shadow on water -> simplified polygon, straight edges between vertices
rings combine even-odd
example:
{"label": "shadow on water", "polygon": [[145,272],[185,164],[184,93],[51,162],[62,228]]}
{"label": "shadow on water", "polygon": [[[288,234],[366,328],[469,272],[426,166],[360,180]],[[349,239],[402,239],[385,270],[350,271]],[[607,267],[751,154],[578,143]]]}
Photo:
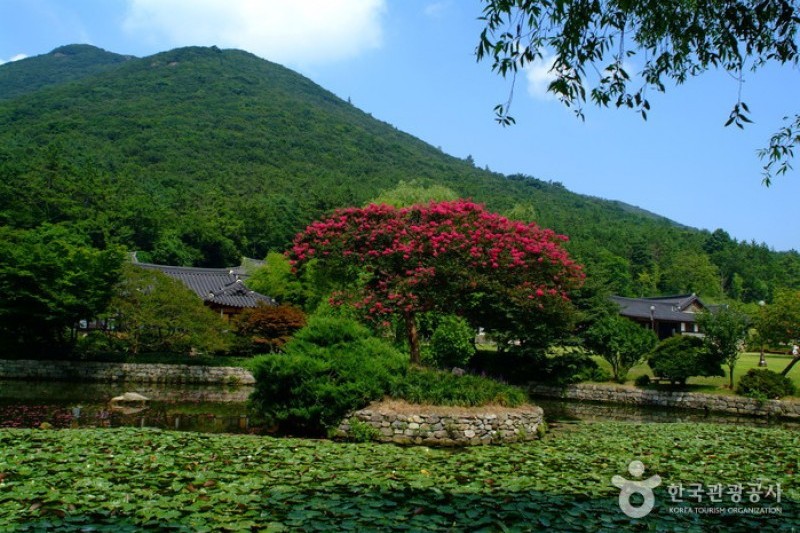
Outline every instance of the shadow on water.
{"label": "shadow on water", "polygon": [[545,420],[550,428],[554,429],[575,424],[613,421],[637,423],[689,423],[696,422],[758,427],[781,427],[795,429],[800,429],[800,422],[761,417],[750,417],[713,413],[697,410],[664,408],[580,401],[534,398],[533,402],[544,410]]}
{"label": "shadow on water", "polygon": [[[39,427],[44,423],[56,428],[117,427],[132,426],[214,433],[259,433],[261,428],[253,427],[247,408],[247,399],[252,391],[251,387],[200,386],[196,385],[124,383],[91,383],[0,381],[0,428],[24,428]],[[136,392],[150,399],[145,408],[111,409],[110,399],[127,392]]]}
{"label": "shadow on water", "polygon": [[[214,433],[265,433],[264,428],[255,426],[248,412],[247,400],[253,389],[247,386],[234,387],[180,384],[106,383],[75,383],[56,381],[37,382],[0,380],[0,428],[38,428],[44,423],[56,428],[111,427],[131,426]],[[800,429],[800,423],[763,418],[713,414],[697,411],[538,398],[532,401],[543,408],[548,426],[555,431],[577,424],[611,421],[638,423],[660,423],[699,422],[756,426],[776,426]],[[109,404],[110,399],[127,392],[136,392],[150,399],[145,409],[113,410]]]}

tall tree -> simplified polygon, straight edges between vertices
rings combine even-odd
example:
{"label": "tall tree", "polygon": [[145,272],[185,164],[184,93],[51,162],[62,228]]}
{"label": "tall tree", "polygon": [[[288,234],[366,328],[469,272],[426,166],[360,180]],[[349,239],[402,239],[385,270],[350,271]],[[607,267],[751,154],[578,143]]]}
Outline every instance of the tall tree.
{"label": "tall tree", "polygon": [[316,258],[352,281],[351,289],[342,295],[371,317],[398,316],[404,321],[413,364],[419,364],[419,343],[416,318],[419,313],[430,311],[461,314],[475,326],[487,326],[485,308],[504,310],[502,314],[492,312],[495,328],[513,329],[516,324],[540,324],[565,305],[570,291],[580,286],[583,276],[582,269],[571,260],[561,244],[567,239],[537,225],[510,221],[504,217],[486,211],[482,206],[466,201],[452,201],[419,205],[399,209],[383,205],[338,210],[326,219],[313,223],[296,237],[290,256],[296,267],[301,267]]}
{"label": "tall tree", "polygon": [[734,370],[748,334],[749,324],[749,318],[744,314],[734,309],[726,307],[713,313],[705,312],[698,316],[698,323],[705,336],[706,347],[713,356],[725,362],[729,370],[729,384],[732,391],[734,380]]}
{"label": "tall tree", "polygon": [[113,293],[113,286],[119,277],[123,254],[119,248],[98,249],[91,246],[88,241],[71,227],[46,224],[31,230],[17,230],[0,226],[0,338],[13,349],[21,348],[29,352],[43,350],[69,350],[74,342],[78,321],[95,318],[104,311]]}
{"label": "tall tree", "polygon": [[657,338],[652,330],[644,328],[632,321],[615,314],[601,318],[585,332],[585,343],[587,348],[604,358],[611,366],[614,379],[620,382],[624,382],[630,369],[646,359],[656,344]]}
{"label": "tall tree", "polygon": [[[680,83],[713,69],[726,70],[742,87],[746,71],[754,71],[769,64],[797,64],[800,21],[797,0],[739,0],[688,2],[681,0],[484,0],[483,17],[485,22],[476,51],[478,59],[490,57],[494,72],[514,78],[527,65],[552,53],[554,57],[550,71],[555,77],[547,89],[582,117],[582,105],[588,100],[599,106],[613,105],[633,109],[646,119],[650,107],[647,90],[666,91],[666,81]],[[760,155],[768,161],[764,167],[764,182],[768,185],[774,175],[783,174],[789,169],[794,147],[800,144],[800,114],[787,118],[784,126],[776,132]],[[739,96],[725,124],[741,127],[750,122],[748,106]],[[494,108],[500,124],[512,124],[511,97]],[[626,66],[636,58],[642,65],[642,84],[636,87]]]}
{"label": "tall tree", "polygon": [[719,298],[722,294],[721,278],[718,268],[712,263],[707,254],[687,250],[678,253],[673,259],[669,267],[665,271],[661,283],[665,292],[672,293],[686,293],[690,292],[699,294],[707,298]]}
{"label": "tall tree", "polygon": [[458,194],[451,189],[442,185],[433,183],[425,183],[419,180],[413,180],[409,182],[402,180],[393,188],[383,192],[370,202],[372,203],[390,205],[394,207],[407,207],[413,205],[428,203],[432,201],[453,201],[458,199]]}
{"label": "tall tree", "polygon": [[[800,342],[800,291],[783,289],[778,291],[772,304],[765,305],[761,308],[756,325],[761,339],[772,342],[781,343]],[[796,354],[781,374],[786,375],[800,359],[800,355]]]}
{"label": "tall tree", "polygon": [[127,263],[123,268],[123,276],[115,288],[115,295],[109,306],[109,314],[118,326],[115,334],[120,335],[130,353],[137,354],[147,352],[164,352],[188,354],[192,349],[207,353],[227,349],[230,339],[226,331],[229,327],[217,314],[203,304],[202,300],[179,281],[157,271],[144,269]]}

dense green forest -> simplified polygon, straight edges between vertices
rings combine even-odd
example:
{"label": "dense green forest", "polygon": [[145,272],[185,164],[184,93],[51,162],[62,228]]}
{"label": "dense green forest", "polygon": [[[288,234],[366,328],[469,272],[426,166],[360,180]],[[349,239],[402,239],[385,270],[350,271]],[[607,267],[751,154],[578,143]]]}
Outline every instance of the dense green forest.
{"label": "dense green forest", "polygon": [[139,258],[160,263],[206,266],[237,265],[242,255],[261,258],[270,250],[284,250],[294,234],[314,219],[336,207],[364,204],[402,181],[442,185],[508,216],[530,220],[570,236],[569,250],[586,266],[592,285],[623,295],[695,292],[709,300],[769,301],[778,287],[800,288],[800,256],[796,251],[778,252],[755,242],[737,242],[723,230],[699,231],[622,203],[572,193],[558,183],[521,175],[507,176],[476,168],[376,119],[292,71],[242,51],[207,48],[182,48],[144,58],[117,55],[86,45],[70,45],[46,54],[0,66],[0,226],[17,241],[24,232],[53,233],[52,226],[66,227],[96,249],[140,250]]}

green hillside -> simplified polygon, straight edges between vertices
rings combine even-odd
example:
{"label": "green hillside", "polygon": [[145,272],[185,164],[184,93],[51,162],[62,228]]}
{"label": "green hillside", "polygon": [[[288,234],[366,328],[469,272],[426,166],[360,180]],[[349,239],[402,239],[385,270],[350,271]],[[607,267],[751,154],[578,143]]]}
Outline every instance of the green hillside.
{"label": "green hillside", "polygon": [[[778,253],[755,243],[738,243],[721,230],[709,235],[625,204],[571,193],[559,184],[522,176],[506,176],[477,169],[363,112],[293,71],[241,51],[212,48],[183,48],[139,59],[115,55],[92,47],[72,45],[37,58],[0,66],[0,161],[0,224],[24,230],[46,223],[65,225],[88,237],[99,248],[115,242],[142,252],[139,256],[156,262],[215,266],[237,263],[241,254],[261,258],[270,250],[283,250],[296,232],[311,220],[336,207],[363,204],[402,180],[441,184],[503,213],[528,218],[572,237],[571,249],[603,288],[623,294],[695,291],[712,299],[728,296],[750,301],[769,298],[776,286],[800,287],[800,257],[796,252]],[[29,78],[37,69],[64,57],[60,69],[32,84]]]}
{"label": "green hillside", "polygon": [[6,99],[34,92],[43,87],[76,80],[111,69],[133,57],[116,54],[88,45],[73,44],[57,48],[47,54],[21,60],[5,65],[0,71],[0,99]]}

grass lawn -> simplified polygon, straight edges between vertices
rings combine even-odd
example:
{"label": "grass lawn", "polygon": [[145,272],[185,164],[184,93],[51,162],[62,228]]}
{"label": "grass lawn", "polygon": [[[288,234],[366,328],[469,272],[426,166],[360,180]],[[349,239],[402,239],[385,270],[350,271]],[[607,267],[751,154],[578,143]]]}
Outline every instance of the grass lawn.
{"label": "grass lawn", "polygon": [[[726,373],[726,377],[692,377],[687,380],[687,390],[719,394],[735,394],[728,388],[729,380],[727,373],[727,366],[722,366]],[[760,357],[760,353],[742,353],[734,370],[734,388],[738,384],[739,378],[753,368],[759,369],[758,364]],[[780,373],[791,361],[791,356],[766,354],[767,369]],[[636,378],[642,375],[654,376],[648,364],[644,363],[633,368],[628,374],[626,383],[633,384]],[[788,376],[800,392],[800,362],[790,372]],[[606,361],[599,357],[594,357],[600,366],[611,372],[611,367]]]}
{"label": "grass lawn", "polygon": [[[787,429],[705,424],[641,424],[603,423],[572,426],[527,444],[449,450],[268,437],[194,434],[131,428],[108,430],[0,430],[0,531],[117,531],[489,531],[794,531],[800,528],[800,489],[797,475],[800,435]],[[627,469],[633,459],[645,463],[644,479],[657,474],[662,482],[654,489],[655,507],[649,515],[633,520],[620,511],[620,489],[610,482],[614,475],[635,479]],[[718,486],[726,491],[718,503],[701,494],[702,501],[671,495],[670,489]],[[732,494],[741,484],[745,500],[737,502]],[[691,512],[697,506],[713,511]]]}

